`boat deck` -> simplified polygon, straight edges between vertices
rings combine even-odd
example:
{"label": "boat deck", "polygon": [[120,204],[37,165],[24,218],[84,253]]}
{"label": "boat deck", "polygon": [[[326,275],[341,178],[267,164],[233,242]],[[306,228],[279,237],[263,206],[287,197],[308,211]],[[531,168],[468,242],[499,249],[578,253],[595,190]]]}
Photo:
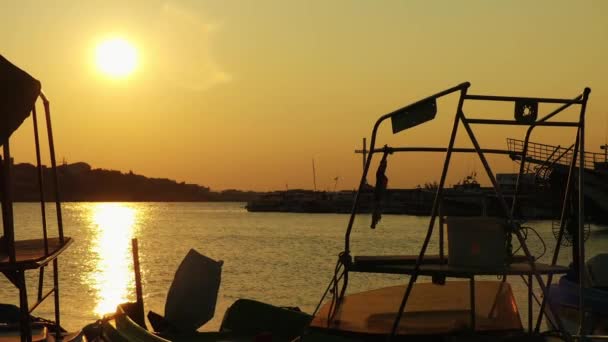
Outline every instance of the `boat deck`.
{"label": "boat deck", "polygon": [[15,248],[16,260],[12,264],[9,260],[8,251],[5,244],[0,244],[0,272],[29,269],[36,269],[47,264],[59,256],[73,241],[70,237],[65,237],[62,244],[58,238],[48,238],[48,254],[45,252],[44,239],[36,239],[15,241]]}
{"label": "boat deck", "polygon": [[[432,283],[415,283],[397,331],[397,335],[447,335],[471,330],[471,303],[469,281],[452,281],[440,286]],[[405,286],[394,286],[354,294],[346,296],[333,320],[328,322],[330,303],[325,304],[312,321],[311,328],[351,335],[375,336],[390,334],[400,303],[405,291]],[[475,296],[475,332],[519,332],[523,331],[518,309],[514,299],[510,285],[506,282],[496,281],[477,281]]]}

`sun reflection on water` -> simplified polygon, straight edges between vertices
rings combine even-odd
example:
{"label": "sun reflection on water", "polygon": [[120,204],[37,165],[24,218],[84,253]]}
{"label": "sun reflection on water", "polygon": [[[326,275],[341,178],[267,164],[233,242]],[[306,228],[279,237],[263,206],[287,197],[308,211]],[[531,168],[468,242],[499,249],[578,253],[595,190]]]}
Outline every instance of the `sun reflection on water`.
{"label": "sun reflection on water", "polygon": [[101,203],[93,205],[91,217],[95,235],[92,248],[96,261],[95,270],[92,274],[92,284],[95,290],[96,302],[94,313],[100,316],[115,311],[117,304],[127,301],[134,287],[134,282],[132,269],[131,240],[133,236],[138,214],[138,210],[125,204],[119,203]]}

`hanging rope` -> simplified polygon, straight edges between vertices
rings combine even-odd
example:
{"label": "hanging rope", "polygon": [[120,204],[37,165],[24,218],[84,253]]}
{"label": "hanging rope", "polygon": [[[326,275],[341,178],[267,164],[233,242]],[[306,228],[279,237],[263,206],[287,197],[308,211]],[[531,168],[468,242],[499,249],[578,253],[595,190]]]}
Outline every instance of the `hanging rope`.
{"label": "hanging rope", "polygon": [[387,188],[388,180],[385,174],[387,167],[387,157],[389,153],[392,153],[392,150],[385,144],[383,155],[376,172],[376,183],[374,193],[374,197],[371,226],[373,230],[381,219],[382,213],[382,206],[385,193]]}

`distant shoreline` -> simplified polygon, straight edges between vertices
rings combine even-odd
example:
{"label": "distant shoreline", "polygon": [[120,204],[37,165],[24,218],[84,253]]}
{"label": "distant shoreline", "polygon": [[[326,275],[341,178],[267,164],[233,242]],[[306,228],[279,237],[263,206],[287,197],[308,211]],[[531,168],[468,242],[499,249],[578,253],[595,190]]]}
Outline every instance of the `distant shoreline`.
{"label": "distant shoreline", "polygon": [[[70,164],[64,164],[57,167],[57,173],[59,185],[59,196],[62,202],[248,202],[263,193],[261,192],[233,190],[233,189],[216,192],[211,191],[209,187],[177,181],[165,178],[150,178],[130,172],[124,173],[115,170],[93,169],[89,164],[81,162]],[[40,189],[37,166],[27,163],[13,164],[12,171],[12,198],[14,202],[40,202]],[[45,201],[53,202],[55,191],[52,170],[44,165],[42,170]]]}

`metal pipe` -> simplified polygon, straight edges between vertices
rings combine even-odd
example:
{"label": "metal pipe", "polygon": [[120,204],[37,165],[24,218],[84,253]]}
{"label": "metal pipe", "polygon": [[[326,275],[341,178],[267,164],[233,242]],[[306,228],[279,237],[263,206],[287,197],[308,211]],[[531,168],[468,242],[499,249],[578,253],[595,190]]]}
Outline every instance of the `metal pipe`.
{"label": "metal pipe", "polygon": [[25,278],[25,270],[20,270],[15,272],[19,286],[20,317],[20,336],[22,342],[32,342],[31,320],[30,319],[28,302],[27,289]]}
{"label": "metal pipe", "polygon": [[[527,126],[531,125],[529,123],[525,123],[512,120],[505,120],[483,119],[466,119],[471,124],[481,124],[504,125]],[[536,125],[537,126],[562,127],[577,127],[579,123],[573,122],[543,122]],[[569,102],[568,106],[572,104]]]}
{"label": "metal pipe", "polygon": [[358,190],[355,197],[345,236],[345,252],[349,253],[350,249],[349,246],[349,242],[355,216],[358,208],[361,190],[365,184],[365,182],[369,169],[373,155],[376,152],[375,147],[377,132],[381,123],[387,119],[391,118],[394,114],[407,109],[431,99],[435,99],[452,93],[456,91],[466,89],[470,86],[470,82],[464,82],[464,83],[440,92],[390,113],[384,115],[379,118],[374,125],[371,136],[369,152],[367,156],[367,159],[365,167],[363,171]]}
{"label": "metal pipe", "polygon": [[[564,235],[566,211],[569,203],[570,194],[572,190],[573,182],[573,178],[579,146],[579,138],[580,130],[577,130],[577,133],[574,146],[573,155],[569,169],[564,196],[562,202],[562,209],[560,217],[560,228],[557,239],[555,251],[554,251],[551,263],[552,266],[556,265],[560,250],[562,240]],[[537,334],[540,330],[540,326],[542,322],[543,313],[545,313],[545,309],[547,298],[549,294],[550,288],[553,278],[553,274],[549,274],[547,278],[547,292],[542,301],[539,311],[539,315],[536,322],[535,331]],[[547,316],[548,320],[549,316]]]}
{"label": "metal pipe", "polygon": [[[388,149],[391,153],[396,152],[447,152],[447,148],[443,147],[388,147]],[[482,149],[483,153],[509,155],[514,154],[508,150],[500,149]],[[476,153],[477,151],[473,148],[462,148],[454,147],[451,151],[458,153]],[[386,148],[379,148],[375,149],[366,151],[369,153],[377,153],[384,152]],[[363,153],[363,150],[355,150],[355,153]]]}
{"label": "metal pipe", "polygon": [[52,294],[54,293],[54,289],[52,289],[47,292],[47,293],[42,296],[43,295],[40,295],[37,301],[29,310],[30,314],[31,313],[47,298]]}
{"label": "metal pipe", "polygon": [[471,332],[475,332],[476,321],[475,318],[476,311],[475,296],[475,283],[474,276],[471,276],[470,279],[470,316]]}
{"label": "metal pipe", "polygon": [[462,114],[462,109],[464,102],[464,97],[468,89],[468,86],[461,89],[461,94],[458,105],[449,142],[440,180],[434,200],[431,215],[430,221],[426,236],[412,272],[410,275],[409,281],[394,322],[389,339],[390,341],[395,335],[409,296],[412,290],[414,282],[415,282],[423,259],[432,234],[439,206],[441,202],[445,183],[452,153],[452,149],[455,142],[458,125],[461,120]]}
{"label": "metal pipe", "polygon": [[35,146],[37,166],[37,173],[39,186],[40,204],[41,214],[42,220],[42,224],[44,243],[45,255],[49,255],[48,240],[46,214],[45,201],[43,181],[43,174],[42,169],[39,136],[37,117],[36,108],[34,104],[32,112]]}
{"label": "metal pipe", "polygon": [[135,277],[135,282],[136,296],[138,321],[145,320],[144,309],[143,293],[142,286],[140,265],[139,260],[139,254],[138,241],[135,237],[132,240],[132,247],[133,261]]}
{"label": "metal pipe", "polygon": [[461,113],[463,125],[476,150],[482,164],[483,165],[487,175],[491,182],[495,190],[498,199],[506,215],[510,221],[512,221],[512,217],[509,209],[504,198],[502,191],[488,163],[474,134],[463,113]]}
{"label": "metal pipe", "polygon": [[55,198],[57,217],[59,239],[61,244],[65,242],[64,240],[63,225],[61,205],[60,201],[59,182],[58,178],[54,143],[52,131],[51,115],[50,110],[50,103],[47,97],[46,97],[42,91],[40,95],[44,104],[49,146],[51,163],[55,188]]}
{"label": "metal pipe", "polygon": [[362,167],[363,171],[365,169],[366,159],[367,150],[366,149],[366,138],[363,138],[363,142],[362,159]]}
{"label": "metal pipe", "polygon": [[44,280],[44,272],[45,266],[42,266],[40,269],[39,276],[38,289],[38,293],[37,300],[40,301],[41,301],[43,288]]}
{"label": "metal pipe", "polygon": [[3,156],[4,156],[2,185],[3,187],[2,195],[3,205],[3,222],[4,236],[6,241],[7,251],[10,263],[14,263],[16,261],[15,240],[13,206],[12,189],[11,176],[12,160],[10,152],[10,145],[8,139],[3,146]]}
{"label": "metal pipe", "polygon": [[532,299],[533,293],[532,289],[533,285],[533,280],[532,275],[528,275],[528,327],[528,334],[532,334],[533,317],[533,306]]}
{"label": "metal pipe", "polygon": [[441,203],[440,202],[439,211],[439,251],[440,263],[444,264],[443,263],[445,258],[444,251],[444,216],[443,216]]}
{"label": "metal pipe", "polygon": [[582,100],[579,98],[572,100],[567,99],[547,98],[523,97],[501,96],[477,95],[472,94],[466,96],[465,100],[475,100],[498,101],[504,101],[508,102],[519,101],[527,101],[545,103],[551,103],[574,104],[583,104]]}
{"label": "metal pipe", "polygon": [[[544,295],[546,295],[546,288],[542,278],[538,272],[532,256],[527,246],[519,228],[514,221],[508,206],[505,200],[501,190],[487,161],[483,153],[478,150],[480,150],[479,145],[470,126],[464,118],[463,124],[475,148],[479,151],[478,154],[486,172],[496,191],[499,202],[502,206],[506,216],[508,219],[512,230],[515,234],[526,257],[531,269],[531,271],[535,276]],[[555,319],[559,329],[564,335],[567,341],[571,340],[570,336],[563,326],[563,323],[560,317],[556,315]]]}
{"label": "metal pipe", "polygon": [[[350,255],[350,237],[354,222],[355,216],[358,210],[362,190],[366,183],[367,177],[373,156],[374,152],[373,152],[376,142],[377,132],[381,123],[395,114],[402,110],[407,110],[407,109],[431,99],[435,99],[452,93],[459,90],[461,91],[466,90],[470,85],[469,81],[440,92],[395,111],[384,115],[379,118],[374,125],[372,131],[369,151],[359,184],[358,190],[355,196],[345,235],[344,259],[347,260]],[[344,294],[345,294],[349,279],[348,272],[348,265],[345,264],[344,277],[344,281],[338,300],[338,305],[336,305],[336,311]]]}
{"label": "metal pipe", "polygon": [[[518,174],[516,181],[514,194],[512,203],[511,208],[511,215],[514,215],[517,202],[517,198],[519,194],[520,190],[521,178],[522,178],[525,161],[529,144],[529,140],[533,130],[538,126],[549,123],[547,121],[559,113],[571,106],[574,103],[566,103],[543,117],[530,125],[526,132],[524,143],[522,150],[522,157]],[[579,95],[571,101],[578,101],[584,95]],[[574,128],[578,126],[578,122],[577,124]]]}
{"label": "metal pipe", "polygon": [[578,183],[579,188],[578,197],[578,232],[579,254],[578,266],[579,276],[579,334],[583,335],[585,315],[585,303],[584,299],[585,281],[585,252],[584,229],[585,218],[584,211],[584,190],[585,146],[585,114],[587,102],[591,89],[589,88],[585,88],[583,96],[583,102],[581,107],[579,145],[580,145]]}
{"label": "metal pipe", "polygon": [[60,313],[59,290],[59,283],[58,264],[58,260],[56,257],[53,261],[53,278],[54,300],[55,317],[56,329],[55,333],[58,341],[62,340],[61,339],[61,325],[60,317],[61,317]]}

